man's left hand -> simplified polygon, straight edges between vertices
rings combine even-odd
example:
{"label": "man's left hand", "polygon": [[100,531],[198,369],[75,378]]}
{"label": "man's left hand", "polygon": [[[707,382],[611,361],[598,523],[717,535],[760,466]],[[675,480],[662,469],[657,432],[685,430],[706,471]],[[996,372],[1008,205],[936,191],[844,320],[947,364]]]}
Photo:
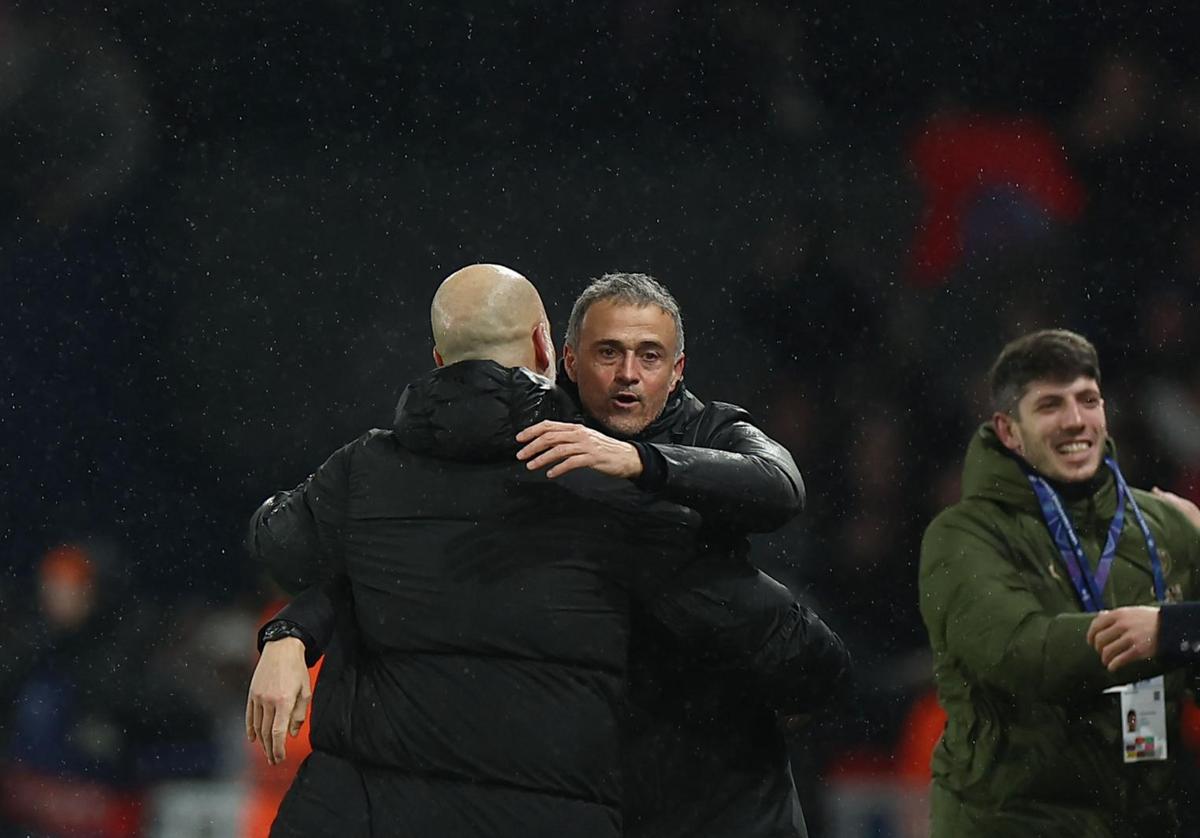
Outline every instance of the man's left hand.
{"label": "man's left hand", "polygon": [[582,425],[546,420],[522,430],[515,439],[525,445],[517,453],[518,460],[526,461],[527,468],[533,470],[554,464],[547,472],[547,477],[554,478],[579,468],[589,467],[608,475],[621,478],[635,478],[641,475],[643,467],[637,448],[630,443],[614,439]]}
{"label": "man's left hand", "polygon": [[1115,671],[1121,667],[1138,661],[1151,659],[1157,654],[1159,623],[1159,608],[1150,606],[1129,606],[1101,612],[1094,618],[1088,630],[1087,640],[1100,654],[1102,662],[1109,671]]}

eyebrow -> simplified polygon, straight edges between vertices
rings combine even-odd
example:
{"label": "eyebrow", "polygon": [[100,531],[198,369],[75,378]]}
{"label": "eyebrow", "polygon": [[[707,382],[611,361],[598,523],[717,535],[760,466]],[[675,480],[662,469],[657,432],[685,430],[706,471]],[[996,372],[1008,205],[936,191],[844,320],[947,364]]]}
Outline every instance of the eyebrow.
{"label": "eyebrow", "polygon": [[1091,398],[1100,396],[1100,391],[1095,388],[1090,388],[1074,393],[1051,393],[1042,395],[1036,398],[1034,404],[1038,406],[1061,402],[1071,397],[1080,398]]}
{"label": "eyebrow", "polygon": [[[636,344],[635,350],[641,350],[651,348],[665,351],[665,345],[659,341],[653,340],[644,340]],[[622,341],[612,338],[597,340],[594,345],[598,347],[610,346],[613,347],[622,348],[626,345]]]}

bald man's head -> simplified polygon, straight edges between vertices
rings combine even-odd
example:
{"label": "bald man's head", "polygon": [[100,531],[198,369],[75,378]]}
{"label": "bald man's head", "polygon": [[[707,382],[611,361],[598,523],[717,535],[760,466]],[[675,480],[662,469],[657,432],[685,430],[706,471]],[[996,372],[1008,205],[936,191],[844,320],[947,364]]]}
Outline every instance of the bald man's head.
{"label": "bald man's head", "polygon": [[492,360],[504,366],[521,366],[550,377],[554,376],[554,358],[547,317],[540,295],[531,283],[519,273],[500,265],[478,264],[460,269],[446,278],[435,293],[431,309],[431,322],[434,341],[434,356],[439,365],[468,360]]}

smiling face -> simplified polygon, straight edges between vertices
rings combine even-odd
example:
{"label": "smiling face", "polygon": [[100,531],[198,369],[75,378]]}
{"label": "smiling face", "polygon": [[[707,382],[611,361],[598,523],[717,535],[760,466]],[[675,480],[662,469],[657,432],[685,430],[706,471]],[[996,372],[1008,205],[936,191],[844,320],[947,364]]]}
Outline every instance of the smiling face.
{"label": "smiling face", "polygon": [[677,356],[677,334],[674,320],[668,312],[656,305],[635,305],[609,300],[598,300],[589,307],[581,322],[576,347],[565,346],[564,365],[569,378],[577,384],[585,412],[606,429],[621,436],[633,436],[645,429],[663,411],[668,397],[683,376],[684,355]]}
{"label": "smiling face", "polygon": [[1062,482],[1083,482],[1094,476],[1102,462],[1107,434],[1105,410],[1098,383],[1092,377],[1081,376],[1068,383],[1039,379],[1030,383],[1018,403],[1015,417],[999,411],[993,418],[998,437],[1005,446],[1019,455],[1043,476]]}

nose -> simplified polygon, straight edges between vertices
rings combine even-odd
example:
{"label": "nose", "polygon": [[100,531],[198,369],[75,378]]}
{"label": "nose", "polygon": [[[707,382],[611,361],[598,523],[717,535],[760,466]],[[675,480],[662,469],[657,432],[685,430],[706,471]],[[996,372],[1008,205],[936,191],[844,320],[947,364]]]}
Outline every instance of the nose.
{"label": "nose", "polygon": [[630,384],[634,383],[638,380],[638,376],[635,356],[633,352],[625,352],[622,359],[618,367],[616,374],[617,381],[623,384]]}
{"label": "nose", "polygon": [[1082,411],[1079,404],[1076,400],[1072,399],[1067,402],[1062,418],[1063,426],[1070,428],[1080,428],[1085,424]]}

